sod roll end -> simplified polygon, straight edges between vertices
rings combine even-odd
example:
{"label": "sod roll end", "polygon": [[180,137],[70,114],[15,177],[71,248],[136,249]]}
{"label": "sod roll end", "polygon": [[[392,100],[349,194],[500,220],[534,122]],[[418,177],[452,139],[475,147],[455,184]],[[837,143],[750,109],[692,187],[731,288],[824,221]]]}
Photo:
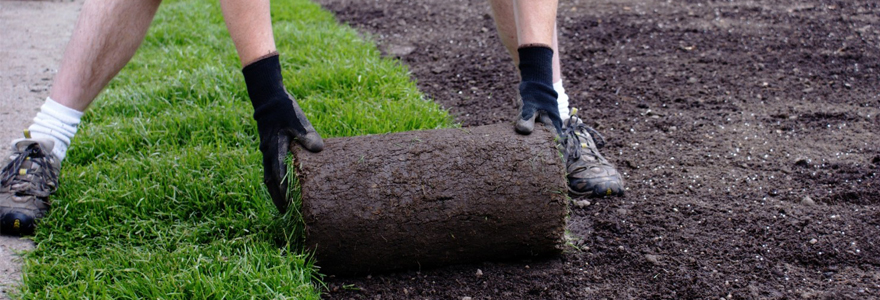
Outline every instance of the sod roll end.
{"label": "sod roll end", "polygon": [[401,269],[414,269],[443,265],[553,254],[560,252],[567,212],[564,166],[552,134],[543,125],[528,136],[516,134],[511,124],[498,124],[471,128],[447,129],[328,139],[322,152],[313,154],[295,146],[294,157],[302,198],[302,211],[306,227],[306,244],[314,253],[321,273],[344,275],[361,274]]}

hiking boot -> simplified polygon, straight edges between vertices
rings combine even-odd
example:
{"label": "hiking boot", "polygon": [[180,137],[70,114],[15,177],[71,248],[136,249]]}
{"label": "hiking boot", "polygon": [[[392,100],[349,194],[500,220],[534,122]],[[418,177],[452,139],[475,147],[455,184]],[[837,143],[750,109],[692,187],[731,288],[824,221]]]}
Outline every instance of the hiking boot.
{"label": "hiking boot", "polygon": [[37,139],[23,139],[15,142],[10,160],[6,163],[0,172],[0,233],[7,235],[29,235],[33,234],[36,222],[45,215],[49,207],[49,196],[56,192],[60,168],[60,162],[52,152],[55,143],[51,140]]}
{"label": "hiking boot", "polygon": [[614,166],[610,163],[599,153],[599,149],[603,148],[605,144],[604,137],[594,129],[585,125],[581,120],[574,115],[576,110],[573,110],[572,115],[566,122],[566,126],[563,130],[562,145],[567,169],[570,193],[574,195],[591,197],[620,196],[624,195],[624,184],[621,176]]}

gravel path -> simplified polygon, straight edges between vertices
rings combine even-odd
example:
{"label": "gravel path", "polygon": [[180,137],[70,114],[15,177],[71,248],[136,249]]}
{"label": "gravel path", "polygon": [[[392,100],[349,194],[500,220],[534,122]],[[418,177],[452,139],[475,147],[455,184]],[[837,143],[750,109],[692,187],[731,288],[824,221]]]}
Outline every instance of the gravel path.
{"label": "gravel path", "polygon": [[[30,124],[31,119],[48,94],[49,85],[57,70],[65,46],[70,36],[83,0],[61,1],[0,1],[0,70],[0,127],[0,146],[5,155],[11,141],[21,135],[21,130]],[[12,237],[0,236],[0,299],[9,299],[8,294],[10,287],[20,281],[20,261],[17,252],[31,250],[34,246],[30,240]]]}

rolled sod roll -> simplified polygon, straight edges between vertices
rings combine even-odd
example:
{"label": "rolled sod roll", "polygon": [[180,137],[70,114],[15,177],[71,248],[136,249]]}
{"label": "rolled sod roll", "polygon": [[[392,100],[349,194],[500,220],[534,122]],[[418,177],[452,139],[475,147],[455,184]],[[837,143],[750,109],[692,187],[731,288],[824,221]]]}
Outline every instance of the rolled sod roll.
{"label": "rolled sod roll", "polygon": [[444,265],[555,254],[560,252],[568,210],[564,165],[551,132],[543,125],[527,136],[516,134],[511,123],[477,127],[421,131],[327,139],[323,152],[313,153],[294,146],[294,161],[301,190],[302,208],[306,231],[306,245],[314,254],[321,274],[354,275],[402,269],[415,269]]}

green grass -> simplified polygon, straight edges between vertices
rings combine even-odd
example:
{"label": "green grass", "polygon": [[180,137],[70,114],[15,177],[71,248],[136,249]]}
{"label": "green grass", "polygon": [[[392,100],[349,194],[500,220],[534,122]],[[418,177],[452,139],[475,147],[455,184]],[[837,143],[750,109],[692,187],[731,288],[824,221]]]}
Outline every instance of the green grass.
{"label": "green grass", "polygon": [[[318,299],[321,281],[297,238],[301,223],[295,213],[280,217],[263,186],[256,128],[237,58],[216,1],[165,1],[140,51],[89,110],[64,163],[60,187],[48,216],[42,221],[35,236],[37,248],[26,256],[20,297],[27,299],[57,298],[120,299],[148,298],[157,299]],[[452,124],[446,112],[420,94],[403,66],[394,60],[380,59],[374,44],[335,22],[332,15],[307,0],[273,0],[274,34],[281,54],[286,86],[324,138],[446,127]]]}

